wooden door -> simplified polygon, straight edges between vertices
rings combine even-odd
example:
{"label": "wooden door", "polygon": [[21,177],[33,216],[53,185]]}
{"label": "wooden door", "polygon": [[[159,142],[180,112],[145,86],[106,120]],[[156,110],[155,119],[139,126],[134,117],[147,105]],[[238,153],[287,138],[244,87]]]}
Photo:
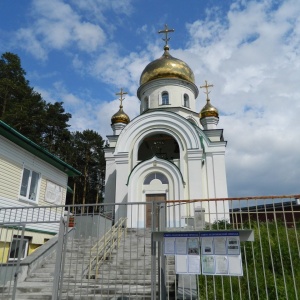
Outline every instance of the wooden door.
{"label": "wooden door", "polygon": [[[151,202],[151,203],[155,201],[164,202],[166,199],[166,194],[146,194],[146,202]],[[150,203],[146,205],[146,226],[147,228],[151,228],[152,216],[152,206]],[[155,205],[156,209],[155,213],[156,215],[156,228],[158,225],[159,216],[158,213],[158,209]]]}

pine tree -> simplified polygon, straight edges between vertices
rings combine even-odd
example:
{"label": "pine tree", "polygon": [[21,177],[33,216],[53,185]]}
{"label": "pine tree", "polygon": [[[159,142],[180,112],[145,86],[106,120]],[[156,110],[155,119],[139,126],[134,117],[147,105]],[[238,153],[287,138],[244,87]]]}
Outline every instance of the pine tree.
{"label": "pine tree", "polygon": [[[69,184],[75,191],[74,196],[74,200],[77,204],[94,203],[101,203],[104,181],[105,163],[103,151],[103,139],[99,134],[92,130],[87,130],[80,132],[70,133],[68,123],[72,115],[64,111],[63,102],[48,103],[43,100],[42,96],[31,87],[25,77],[26,73],[21,66],[20,58],[14,54],[7,52],[1,55],[0,64],[0,119],[2,120],[28,138],[62,159],[83,173],[83,175],[76,178],[69,178]],[[73,200],[69,194],[67,199],[68,203],[73,203]]]}
{"label": "pine tree", "polygon": [[101,136],[96,132],[92,130],[85,130],[82,132],[76,132],[72,133],[71,144],[72,150],[68,159],[72,165],[82,172],[82,176],[73,179],[73,190],[76,185],[76,189],[75,198],[68,197],[68,203],[80,203],[84,204],[101,202],[104,182],[104,175],[105,163],[103,149],[103,144],[104,142]]}

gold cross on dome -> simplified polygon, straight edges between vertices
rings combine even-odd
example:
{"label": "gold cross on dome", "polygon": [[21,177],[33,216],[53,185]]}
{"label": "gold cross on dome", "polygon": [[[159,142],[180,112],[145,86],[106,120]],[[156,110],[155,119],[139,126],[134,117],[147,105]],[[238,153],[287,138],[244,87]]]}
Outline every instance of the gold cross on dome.
{"label": "gold cross on dome", "polygon": [[176,30],[172,29],[169,29],[166,23],[165,25],[165,29],[163,30],[159,30],[158,33],[161,34],[159,33],[163,33],[165,34],[165,38],[161,38],[165,41],[165,46],[169,45],[168,44],[168,40],[169,42],[170,38],[168,38],[168,34],[169,32],[173,32]]}
{"label": "gold cross on dome", "polygon": [[207,100],[209,100],[209,97],[208,96],[211,91],[208,90],[209,87],[213,87],[213,84],[209,84],[208,85],[207,80],[205,80],[205,85],[199,87],[201,88],[205,88],[207,90],[203,92],[207,95]]}
{"label": "gold cross on dome", "polygon": [[120,108],[124,107],[122,105],[122,103],[125,98],[123,98],[123,94],[124,95],[129,93],[123,91],[123,88],[122,88],[119,90],[121,91],[115,94],[121,97],[119,98],[120,102]]}

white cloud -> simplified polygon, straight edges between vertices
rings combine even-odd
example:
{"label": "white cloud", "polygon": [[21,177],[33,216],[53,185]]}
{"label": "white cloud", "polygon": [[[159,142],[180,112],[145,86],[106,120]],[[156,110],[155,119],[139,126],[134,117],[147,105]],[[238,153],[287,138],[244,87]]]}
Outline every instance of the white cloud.
{"label": "white cloud", "polygon": [[223,20],[218,14],[211,22],[196,21],[187,25],[191,38],[189,49],[193,54],[193,61],[189,61],[191,66],[197,65],[196,80],[202,84],[206,78],[216,85],[211,94],[212,104],[228,115],[221,115],[219,127],[224,129],[225,140],[228,140],[227,157],[229,192],[233,191],[235,196],[261,195],[271,193],[296,193],[299,185],[296,178],[300,178],[300,173],[295,166],[300,163],[299,149],[300,143],[298,136],[300,126],[297,120],[300,109],[299,98],[300,93],[299,78],[300,46],[300,3],[296,1],[284,1],[276,10],[272,10],[272,1],[245,2],[245,6],[235,5]]}
{"label": "white cloud", "polygon": [[[116,99],[112,101],[103,101],[97,108],[97,123],[98,121],[97,127],[96,127],[101,134],[104,139],[107,135],[112,135],[113,133],[111,126],[111,117],[119,110],[120,100]],[[136,116],[139,114],[139,101],[136,97],[128,95],[127,95],[124,102],[123,103],[123,109],[125,113],[129,116],[131,120]]]}
{"label": "white cloud", "polygon": [[98,20],[103,22],[107,21],[106,16],[105,18],[104,12],[108,10],[113,10],[115,13],[129,15],[133,12],[132,0],[72,0],[72,3],[82,10],[89,12],[92,17],[98,19]]}
{"label": "white cloud", "polygon": [[[105,140],[107,135],[112,135],[111,122],[111,117],[119,110],[120,102],[115,95],[113,96],[114,100],[98,99],[92,99],[86,93],[85,97],[81,95],[75,94],[67,89],[63,82],[55,82],[50,90],[46,90],[36,86],[35,90],[40,93],[45,101],[53,103],[56,102],[63,102],[64,104],[65,111],[71,113],[72,117],[69,123],[71,126],[71,131],[82,131],[86,129],[91,129],[96,130]],[[139,100],[134,96],[127,94],[123,103],[123,111],[132,119],[139,114]]]}
{"label": "white cloud", "polygon": [[37,58],[38,59],[42,60],[46,60],[47,56],[47,52],[43,47],[38,39],[32,29],[28,28],[21,28],[16,32],[15,37],[15,42],[17,45],[21,41],[20,47],[25,49],[31,54]]}
{"label": "white cloud", "polygon": [[105,35],[103,31],[99,26],[89,23],[84,22],[86,23],[77,24],[74,28],[74,39],[78,41],[78,46],[81,50],[89,52],[97,50],[98,46],[103,44],[105,40]]}
{"label": "white cloud", "polygon": [[69,5],[60,0],[44,1],[36,0],[32,2],[32,16],[34,21],[32,23],[29,27],[20,28],[15,35],[16,39],[15,42],[39,59],[45,60],[49,51],[54,50],[60,50],[76,46],[79,50],[89,53],[95,51],[104,44],[106,40],[106,36],[103,29],[99,25],[83,20],[83,17],[80,15]]}
{"label": "white cloud", "polygon": [[120,57],[116,49],[110,48],[109,51],[99,55],[95,62],[92,62],[90,66],[90,72],[102,81],[115,86],[118,88],[127,88],[129,93],[136,94],[141,73],[143,69],[149,61],[149,56],[146,52],[136,53],[131,53],[126,57]]}

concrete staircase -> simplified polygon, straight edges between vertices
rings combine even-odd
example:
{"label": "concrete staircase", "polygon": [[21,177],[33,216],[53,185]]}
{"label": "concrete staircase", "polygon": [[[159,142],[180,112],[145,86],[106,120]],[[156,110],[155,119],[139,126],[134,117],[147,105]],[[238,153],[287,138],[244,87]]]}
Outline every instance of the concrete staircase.
{"label": "concrete staircase", "polygon": [[[105,261],[97,270],[93,269],[89,277],[88,270],[89,260],[91,256],[91,247],[94,242],[90,239],[81,240],[69,239],[67,244],[66,257],[63,278],[63,282],[61,299],[75,300],[80,299],[84,300],[87,299],[120,300],[131,299],[151,299],[151,236],[150,231],[142,229],[140,230],[129,229],[126,236],[123,236],[118,249],[114,249],[110,256]],[[52,293],[56,256],[52,255],[39,269],[37,269],[23,282],[17,284],[16,299],[21,300],[35,299],[44,300],[52,299]],[[175,299],[174,294],[175,271],[174,264],[174,260],[170,259],[167,263],[168,273],[167,283],[168,299]],[[11,296],[1,297],[0,293],[0,299],[11,299]]]}
{"label": "concrete staircase", "polygon": [[[117,297],[129,297],[124,299],[151,299],[151,232],[148,230],[139,230],[129,229],[126,238],[122,239],[119,249],[107,260],[105,264],[100,267],[96,276],[96,269],[92,277],[96,278],[96,282],[106,284],[108,288],[107,294],[111,293],[116,295],[113,297],[104,299],[122,299]],[[167,289],[170,299],[174,299],[174,286],[176,275],[175,276],[174,258],[167,260],[168,275],[167,284]],[[155,276],[157,283],[158,281],[158,270]],[[103,288],[102,290],[98,290],[104,297]]]}

